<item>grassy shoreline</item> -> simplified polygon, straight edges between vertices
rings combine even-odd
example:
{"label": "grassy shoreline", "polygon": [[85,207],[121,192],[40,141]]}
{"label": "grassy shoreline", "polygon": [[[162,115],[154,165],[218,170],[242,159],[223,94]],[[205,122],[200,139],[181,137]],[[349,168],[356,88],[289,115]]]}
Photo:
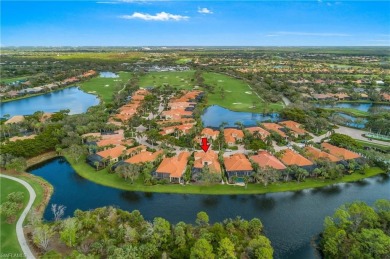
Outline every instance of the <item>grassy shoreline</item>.
{"label": "grassy shoreline", "polygon": [[322,187],[338,183],[357,181],[384,173],[384,171],[379,168],[369,168],[364,175],[356,173],[344,176],[340,179],[334,180],[308,179],[304,182],[288,182],[286,183],[282,182],[269,185],[265,187],[259,184],[249,184],[247,188],[239,186],[227,185],[199,185],[191,184],[185,185],[173,184],[161,185],[145,186],[141,181],[135,181],[132,185],[129,180],[127,182],[115,174],[109,174],[107,169],[97,171],[87,164],[83,162],[75,163],[69,159],[67,159],[68,161],[76,172],[78,174],[86,179],[98,184],[122,190],[163,193],[199,194],[216,195],[249,194],[260,194],[276,192],[296,191],[306,189]]}

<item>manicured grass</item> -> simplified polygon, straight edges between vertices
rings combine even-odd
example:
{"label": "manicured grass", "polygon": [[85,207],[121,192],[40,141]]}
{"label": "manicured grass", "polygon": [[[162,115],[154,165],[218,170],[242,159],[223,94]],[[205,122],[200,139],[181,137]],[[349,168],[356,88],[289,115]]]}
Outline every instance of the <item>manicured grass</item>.
{"label": "manicured grass", "polygon": [[357,117],[366,117],[370,115],[370,113],[351,108],[324,108],[326,109],[330,109],[336,112],[340,112],[343,113]]}
{"label": "manicured grass", "polygon": [[19,77],[7,78],[6,79],[2,78],[1,81],[3,83],[10,83],[15,81],[24,80],[28,78],[25,76],[21,76],[23,77]]}
{"label": "manicured grass", "polygon": [[141,77],[139,83],[140,87],[147,87],[151,86],[156,87],[161,87],[166,84],[168,84],[171,86],[183,89],[191,89],[195,86],[194,75],[195,71],[191,70],[187,71],[183,71],[161,72],[152,72],[148,73]]}
{"label": "manicured grass", "polygon": [[334,180],[308,179],[304,182],[298,183],[296,182],[280,183],[273,184],[266,187],[259,184],[249,184],[246,188],[239,186],[215,184],[217,185],[196,185],[192,184],[184,185],[175,184],[144,186],[141,182],[137,181],[132,185],[130,181],[126,181],[115,174],[109,174],[106,169],[99,171],[97,171],[87,164],[83,162],[75,163],[68,159],[75,171],[81,176],[89,180],[99,184],[120,189],[132,191],[154,192],[165,193],[176,193],[199,194],[212,194],[216,195],[237,194],[258,194],[272,192],[279,192],[300,190],[310,188],[320,187],[340,182],[356,181],[368,177],[383,173],[382,169],[376,168],[369,168],[364,175],[356,173],[351,175],[344,176],[342,179]]}
{"label": "manicured grass", "polygon": [[108,103],[112,102],[112,98],[114,91],[117,91],[123,88],[124,84],[131,78],[131,73],[127,72],[118,72],[119,78],[109,78],[95,77],[91,79],[80,84],[81,89],[87,92],[92,93],[98,95],[103,102]]}
{"label": "manicured grass", "polygon": [[[252,91],[247,83],[241,80],[237,79],[224,75],[216,73],[202,73],[206,84],[214,86],[214,93],[210,93],[208,96],[208,105],[218,105],[231,110],[236,111],[249,112],[253,112],[262,113],[265,109],[269,111],[269,110],[278,111],[282,109],[283,105],[280,103],[272,104],[267,104]],[[222,87],[224,90],[224,98],[222,98],[220,88]],[[253,109],[253,104],[256,106]]]}
{"label": "manicured grass", "polygon": [[1,194],[0,198],[0,202],[2,203],[7,200],[7,194],[14,192],[20,192],[24,193],[24,197],[23,206],[17,213],[17,217],[14,223],[8,224],[5,217],[1,215],[0,230],[0,248],[1,254],[6,254],[11,253],[9,254],[21,255],[17,258],[23,257],[23,254],[18,242],[16,232],[16,224],[17,220],[22,212],[29,199],[29,195],[28,191],[24,186],[19,183],[9,179],[4,178],[0,178]]}

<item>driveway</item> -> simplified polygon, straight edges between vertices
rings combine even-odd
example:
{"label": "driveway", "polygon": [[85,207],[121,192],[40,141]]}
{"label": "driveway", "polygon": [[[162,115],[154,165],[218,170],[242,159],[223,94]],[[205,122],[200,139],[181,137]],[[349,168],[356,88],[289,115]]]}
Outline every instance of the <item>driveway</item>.
{"label": "driveway", "polygon": [[28,190],[29,194],[29,200],[27,205],[23,211],[17,222],[16,226],[16,230],[18,241],[21,247],[23,253],[26,258],[28,259],[32,258],[35,259],[35,258],[28,245],[24,235],[23,228],[23,223],[28,213],[29,212],[36,197],[36,194],[33,188],[26,181],[10,176],[2,174],[0,174],[0,177],[3,177],[17,182],[21,184]]}

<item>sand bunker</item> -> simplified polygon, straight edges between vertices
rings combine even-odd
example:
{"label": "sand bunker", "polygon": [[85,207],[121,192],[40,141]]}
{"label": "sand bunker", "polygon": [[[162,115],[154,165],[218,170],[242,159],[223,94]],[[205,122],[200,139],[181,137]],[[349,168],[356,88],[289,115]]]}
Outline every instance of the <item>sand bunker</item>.
{"label": "sand bunker", "polygon": [[218,82],[223,82],[223,80],[218,80]]}
{"label": "sand bunker", "polygon": [[109,87],[108,83],[106,86],[105,84],[105,87]]}
{"label": "sand bunker", "polygon": [[237,104],[243,104],[239,102],[240,103],[232,103],[236,105]]}
{"label": "sand bunker", "polygon": [[247,91],[244,93],[248,94],[252,94],[252,92],[251,91]]}

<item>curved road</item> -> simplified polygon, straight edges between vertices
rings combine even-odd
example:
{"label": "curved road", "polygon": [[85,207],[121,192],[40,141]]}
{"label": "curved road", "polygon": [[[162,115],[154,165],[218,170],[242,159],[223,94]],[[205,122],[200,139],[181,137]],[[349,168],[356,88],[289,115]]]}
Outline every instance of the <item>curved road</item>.
{"label": "curved road", "polygon": [[18,241],[21,247],[22,251],[24,255],[27,259],[35,259],[35,258],[28,245],[24,235],[23,228],[23,223],[35,200],[36,196],[36,194],[33,188],[26,181],[10,176],[2,174],[0,174],[0,177],[3,177],[17,182],[23,185],[29,192],[29,200],[27,205],[23,211],[17,222],[16,226],[16,230]]}

